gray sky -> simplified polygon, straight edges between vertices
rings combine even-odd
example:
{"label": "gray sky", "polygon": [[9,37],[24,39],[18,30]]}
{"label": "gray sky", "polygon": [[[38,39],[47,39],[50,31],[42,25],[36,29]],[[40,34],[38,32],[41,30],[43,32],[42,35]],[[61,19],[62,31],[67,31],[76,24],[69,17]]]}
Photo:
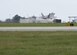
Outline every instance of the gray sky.
{"label": "gray sky", "polygon": [[41,12],[45,14],[46,15],[49,13],[54,12],[57,14],[55,15],[65,21],[66,20],[68,20],[68,16],[72,16],[70,15],[74,16],[72,15],[77,16],[77,0],[0,0],[0,20],[5,20],[7,18],[12,18],[15,14],[19,14],[21,16],[30,17],[28,16],[36,15],[37,16],[41,16]]}

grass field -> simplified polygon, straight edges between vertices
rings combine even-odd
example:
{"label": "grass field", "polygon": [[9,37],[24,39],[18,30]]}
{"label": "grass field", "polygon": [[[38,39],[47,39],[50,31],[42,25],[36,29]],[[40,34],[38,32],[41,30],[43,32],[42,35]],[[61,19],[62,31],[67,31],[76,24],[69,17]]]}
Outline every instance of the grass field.
{"label": "grass field", "polygon": [[[28,23],[26,24],[22,23],[24,24],[16,23],[0,23],[0,27],[8,27],[6,26],[13,27],[20,27],[24,26],[22,27],[26,26],[24,27],[29,26],[29,27],[36,26],[34,27],[41,26],[43,27],[48,26],[69,26],[69,24],[63,23],[36,23],[38,24],[34,23]],[[74,25],[77,26],[76,22]]]}
{"label": "grass field", "polygon": [[77,55],[77,32],[0,32],[0,55]]}

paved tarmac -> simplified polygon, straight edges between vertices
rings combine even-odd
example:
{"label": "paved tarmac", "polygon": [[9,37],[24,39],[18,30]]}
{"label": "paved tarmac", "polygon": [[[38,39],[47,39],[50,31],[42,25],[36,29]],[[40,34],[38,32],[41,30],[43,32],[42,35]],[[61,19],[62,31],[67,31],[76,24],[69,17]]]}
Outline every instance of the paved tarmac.
{"label": "paved tarmac", "polygon": [[66,26],[68,27],[0,27],[0,31],[77,31],[77,27],[72,27],[68,26],[70,27]]}

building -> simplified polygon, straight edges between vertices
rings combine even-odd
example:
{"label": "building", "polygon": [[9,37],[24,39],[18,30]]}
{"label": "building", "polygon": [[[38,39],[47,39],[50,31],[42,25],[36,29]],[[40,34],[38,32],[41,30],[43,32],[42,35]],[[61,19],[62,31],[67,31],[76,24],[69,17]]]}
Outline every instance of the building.
{"label": "building", "polygon": [[61,23],[61,19],[54,19],[54,21],[52,22],[57,23]]}
{"label": "building", "polygon": [[21,19],[23,18],[20,19],[20,23],[35,23],[36,18],[28,17],[30,18]]}

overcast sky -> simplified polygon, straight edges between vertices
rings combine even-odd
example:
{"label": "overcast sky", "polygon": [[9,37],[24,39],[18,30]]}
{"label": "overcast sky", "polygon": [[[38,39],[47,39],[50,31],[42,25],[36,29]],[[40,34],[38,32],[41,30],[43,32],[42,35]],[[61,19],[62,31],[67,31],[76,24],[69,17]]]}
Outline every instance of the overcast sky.
{"label": "overcast sky", "polygon": [[53,12],[57,14],[54,16],[58,16],[56,17],[60,18],[65,21],[66,20],[68,20],[68,16],[77,16],[77,0],[0,0],[0,20],[5,20],[7,18],[11,18],[16,14],[20,14],[18,15],[28,17],[33,15],[37,16],[41,16],[41,12],[45,14],[46,15],[49,13]]}

